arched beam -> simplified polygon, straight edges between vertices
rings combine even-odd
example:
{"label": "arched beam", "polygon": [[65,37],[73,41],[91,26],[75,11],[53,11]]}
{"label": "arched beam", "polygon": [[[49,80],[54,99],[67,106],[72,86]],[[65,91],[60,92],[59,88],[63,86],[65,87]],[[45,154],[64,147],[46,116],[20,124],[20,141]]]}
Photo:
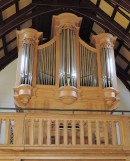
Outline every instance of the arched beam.
{"label": "arched beam", "polygon": [[[120,39],[124,41],[125,44],[130,47],[130,37],[128,33],[126,33],[125,29],[122,28],[119,24],[115,22],[111,22],[111,20],[109,16],[100,9],[99,8],[96,10],[91,10],[99,16],[98,18],[96,15],[94,15],[89,9],[89,13],[86,9],[77,9],[79,8],[72,9],[67,6],[68,12],[70,11],[77,14],[90,19],[107,29],[108,29],[115,35]],[[20,14],[22,13],[17,14],[16,18],[11,21],[8,21],[2,25],[1,24],[0,37],[3,35],[4,35],[11,30],[15,28],[19,25],[27,21],[28,20],[32,19],[41,15],[44,15],[50,13],[55,14],[56,11],[62,11],[63,7],[62,9],[60,5],[59,6],[58,4],[59,8],[55,7],[49,7],[47,8],[43,7],[43,9],[38,11],[35,11],[31,13],[28,13],[28,11],[26,8],[26,12],[24,11],[25,14]],[[90,7],[93,8],[95,8],[95,5],[91,3],[90,2]],[[36,7],[36,4],[30,7],[34,8]],[[102,18],[99,18],[100,16]]]}
{"label": "arched beam", "polygon": [[27,12],[26,10],[26,14],[17,14],[17,16],[14,20],[10,21],[7,22],[9,23],[6,23],[2,25],[1,24],[0,37],[4,35],[8,32],[12,30],[21,24],[29,20],[39,16],[41,15],[45,15],[50,13],[54,14],[55,12],[61,10],[61,8],[51,8],[47,9],[49,8],[44,8],[44,10],[35,11],[31,13],[27,13],[30,11]]}
{"label": "arched beam", "polygon": [[[109,19],[109,15],[107,18],[106,14],[104,17],[104,13],[100,12],[97,11],[97,15],[98,15],[100,16],[98,17],[96,15],[90,13],[83,10],[77,10],[79,11],[72,9],[70,10],[76,14],[80,15],[84,17],[89,18],[104,28],[109,29],[111,32],[112,33],[115,35],[125,43],[126,43],[127,46],[130,47],[130,37],[128,33],[127,35],[125,30],[124,30],[119,26],[116,24],[115,26],[114,22],[112,23]],[[101,18],[99,18],[100,17],[101,15]]]}

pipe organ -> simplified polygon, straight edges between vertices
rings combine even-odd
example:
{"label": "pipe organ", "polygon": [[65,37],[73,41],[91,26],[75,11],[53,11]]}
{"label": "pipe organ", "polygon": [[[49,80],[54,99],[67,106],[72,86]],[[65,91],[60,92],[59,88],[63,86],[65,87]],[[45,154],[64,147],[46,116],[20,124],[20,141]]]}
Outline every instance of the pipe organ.
{"label": "pipe organ", "polygon": [[75,15],[71,13],[64,13],[57,16],[53,16],[52,23],[52,37],[50,41],[42,45],[38,45],[39,39],[42,38],[42,33],[30,28],[24,29],[17,32],[18,46],[18,62],[16,84],[14,90],[14,97],[15,103],[17,107],[38,108],[55,108],[88,109],[103,110],[116,108],[119,101],[117,88],[116,81],[115,62],[114,57],[114,52],[113,48],[116,38],[110,34],[106,33],[100,34],[92,37],[92,42],[95,48],[90,46],[83,41],[79,36],[79,32],[82,21],[82,18]]}

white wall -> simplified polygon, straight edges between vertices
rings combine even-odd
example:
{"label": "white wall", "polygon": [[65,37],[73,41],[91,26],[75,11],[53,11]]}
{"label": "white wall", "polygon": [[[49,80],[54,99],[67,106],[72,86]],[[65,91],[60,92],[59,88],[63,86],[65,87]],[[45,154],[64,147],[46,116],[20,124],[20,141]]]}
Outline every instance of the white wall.
{"label": "white wall", "polygon": [[0,107],[5,107],[3,108],[9,107],[13,108],[15,107],[13,99],[13,90],[15,83],[16,73],[17,59],[11,63],[2,70],[0,72]]}
{"label": "white wall", "polygon": [[117,110],[130,110],[130,93],[123,83],[122,83],[120,79],[118,77],[117,81],[118,85],[118,89],[120,92],[119,96],[120,98],[120,102],[119,106]]}
{"label": "white wall", "polygon": [[[0,107],[6,107],[4,108],[9,107],[13,108],[15,107],[13,101],[13,88],[15,84],[16,73],[17,59],[11,63],[1,71],[0,72]],[[125,110],[130,110],[130,93],[126,88],[122,82],[118,79],[117,78],[118,82],[118,88],[120,92],[120,104],[118,108],[118,109]]]}

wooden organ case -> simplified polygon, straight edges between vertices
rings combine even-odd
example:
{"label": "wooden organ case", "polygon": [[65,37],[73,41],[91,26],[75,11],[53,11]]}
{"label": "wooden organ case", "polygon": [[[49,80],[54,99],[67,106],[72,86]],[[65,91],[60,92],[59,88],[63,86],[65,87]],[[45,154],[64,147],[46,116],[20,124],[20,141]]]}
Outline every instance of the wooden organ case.
{"label": "wooden organ case", "polygon": [[95,48],[90,46],[80,39],[79,34],[79,30],[82,22],[82,18],[70,13],[64,13],[57,16],[53,16],[52,25],[52,29],[51,33],[52,39],[48,42],[42,45],[38,45],[39,39],[43,38],[42,37],[42,33],[35,30],[31,28],[26,28],[20,31],[17,31],[18,53],[18,64],[17,69],[16,84],[14,90],[14,97],[15,103],[17,107],[32,108],[48,108],[53,109],[57,108],[66,109],[77,109],[100,110],[111,110],[116,108],[119,101],[118,94],[116,76],[114,54],[113,46],[116,39],[115,37],[108,33],[103,33],[92,37],[92,42]]}

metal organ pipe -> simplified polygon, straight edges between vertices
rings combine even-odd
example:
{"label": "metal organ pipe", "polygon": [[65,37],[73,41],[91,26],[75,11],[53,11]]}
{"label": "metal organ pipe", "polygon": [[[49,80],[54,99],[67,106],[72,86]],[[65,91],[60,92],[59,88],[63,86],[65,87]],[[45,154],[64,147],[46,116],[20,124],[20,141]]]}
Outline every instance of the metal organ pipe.
{"label": "metal organ pipe", "polygon": [[113,85],[113,74],[112,70],[113,71],[112,67],[111,52],[112,49],[110,48],[101,48],[101,55],[102,69],[102,82],[103,88],[108,87],[112,87]]}
{"label": "metal organ pipe", "polygon": [[17,31],[17,35],[18,53],[18,61],[20,65],[20,68],[18,68],[16,84],[19,85],[24,84],[22,85],[26,84],[31,86],[32,84],[32,80],[36,80],[34,79],[33,78],[33,71],[36,69],[33,69],[34,59],[36,52],[39,40],[42,36],[42,33],[37,31],[37,30],[30,28],[26,28],[19,31]]}
{"label": "metal organ pipe", "polygon": [[113,51],[114,44],[116,40],[117,37],[115,37],[112,35],[108,33],[103,33],[92,37],[92,42],[96,47],[97,48],[99,53],[100,53],[101,68],[101,72],[102,86],[104,88],[108,87],[117,88],[116,72],[115,67],[114,50]]}
{"label": "metal organ pipe", "polygon": [[55,81],[56,77],[55,79],[56,72],[55,74],[56,64],[56,43],[55,39],[51,39],[53,40],[47,44],[39,46],[38,52],[38,56],[37,71],[37,84],[48,85],[55,85]]}
{"label": "metal organ pipe", "polygon": [[62,86],[75,86],[75,87],[77,86],[76,81],[76,59],[75,42],[75,34],[73,30],[69,28],[64,28],[64,26],[61,30],[60,37],[60,73],[59,80],[60,78],[59,84],[60,88]]}
{"label": "metal organ pipe", "polygon": [[20,76],[20,84],[27,84],[31,85],[32,83],[32,77],[33,65],[34,49],[34,45],[31,43],[23,43],[22,50],[22,57],[21,61]]}
{"label": "metal organ pipe", "polygon": [[80,39],[79,49],[80,61],[80,86],[98,86],[98,74],[97,59],[96,50],[93,48],[87,45]]}

